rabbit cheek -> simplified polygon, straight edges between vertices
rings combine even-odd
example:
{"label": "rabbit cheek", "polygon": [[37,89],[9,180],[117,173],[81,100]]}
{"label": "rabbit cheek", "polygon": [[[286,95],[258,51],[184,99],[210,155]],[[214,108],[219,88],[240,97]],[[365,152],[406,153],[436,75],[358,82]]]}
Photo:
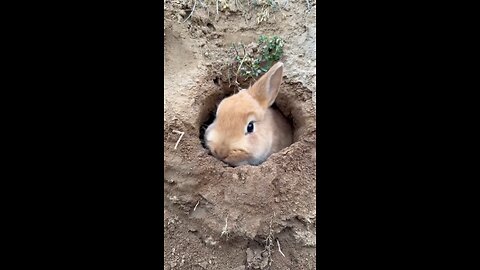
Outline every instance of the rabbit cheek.
{"label": "rabbit cheek", "polygon": [[263,134],[257,133],[259,134],[253,134],[256,136],[252,136],[249,143],[250,145],[251,157],[249,161],[249,164],[253,165],[257,165],[265,161],[268,157],[270,152],[271,144],[270,140]]}
{"label": "rabbit cheek", "polygon": [[212,148],[215,148],[214,142],[217,142],[218,140],[218,135],[216,131],[212,128],[212,126],[211,124],[207,130],[206,129],[205,136],[205,144],[210,151],[212,151]]}
{"label": "rabbit cheek", "polygon": [[217,157],[217,154],[214,147],[211,143],[207,142],[205,143],[207,144],[205,144],[211,155],[214,155],[212,156]]}
{"label": "rabbit cheek", "polygon": [[248,164],[256,166],[257,165],[262,164],[260,163],[264,162],[264,159],[260,159],[254,158],[252,160],[251,158],[248,162]]}
{"label": "rabbit cheek", "polygon": [[210,141],[214,140],[216,136],[215,132],[212,131],[214,126],[213,125],[212,123],[211,125],[209,125],[205,131],[204,138],[205,136],[206,141]]}

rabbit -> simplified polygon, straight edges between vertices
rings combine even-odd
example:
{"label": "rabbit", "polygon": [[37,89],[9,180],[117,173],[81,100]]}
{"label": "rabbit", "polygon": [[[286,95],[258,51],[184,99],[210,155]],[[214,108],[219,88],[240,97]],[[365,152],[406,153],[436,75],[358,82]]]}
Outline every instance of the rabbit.
{"label": "rabbit", "polygon": [[205,144],[214,157],[234,167],[244,165],[258,165],[265,161],[271,154],[279,151],[292,144],[293,136],[291,126],[285,117],[277,110],[271,107],[277,97],[282,79],[284,66],[282,62],[277,62],[257,81],[250,87],[222,100],[217,108],[215,119],[205,130]]}

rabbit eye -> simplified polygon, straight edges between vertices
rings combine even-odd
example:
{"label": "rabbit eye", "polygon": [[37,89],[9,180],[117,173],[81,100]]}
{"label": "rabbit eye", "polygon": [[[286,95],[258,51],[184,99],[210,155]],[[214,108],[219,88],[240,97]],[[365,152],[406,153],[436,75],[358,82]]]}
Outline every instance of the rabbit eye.
{"label": "rabbit eye", "polygon": [[254,122],[253,121],[249,122],[249,123],[247,127],[247,134],[250,133],[252,133],[254,130]]}

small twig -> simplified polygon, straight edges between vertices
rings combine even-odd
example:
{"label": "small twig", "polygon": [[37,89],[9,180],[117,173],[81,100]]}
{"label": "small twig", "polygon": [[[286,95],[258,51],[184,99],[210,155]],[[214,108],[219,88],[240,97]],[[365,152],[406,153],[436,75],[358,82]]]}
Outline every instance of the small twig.
{"label": "small twig", "polygon": [[243,5],[242,5],[240,0],[235,0],[235,5],[236,7],[241,6],[239,7],[243,8]]}
{"label": "small twig", "polygon": [[176,150],[178,145],[184,134],[184,132],[176,131],[178,130],[173,130],[173,133],[180,134],[180,136],[175,145],[174,150]]}
{"label": "small twig", "polygon": [[281,251],[280,245],[278,239],[276,239],[278,247],[279,252],[285,257],[284,253]]}
{"label": "small twig", "polygon": [[242,43],[242,46],[244,55],[243,59],[241,61],[236,73],[236,80],[238,84],[238,75],[243,64],[245,59],[246,59],[247,55],[248,55],[245,49],[245,45],[244,47]]}
{"label": "small twig", "polygon": [[193,210],[194,212],[196,210],[197,206],[198,206],[200,201],[198,201]]}
{"label": "small twig", "polygon": [[238,74],[243,64],[243,63],[247,56],[247,55],[246,53],[241,61],[236,73],[237,77],[238,75]]}
{"label": "small twig", "polygon": [[225,226],[222,231],[221,236],[223,236],[225,234],[228,240],[228,232],[227,228],[228,224],[227,221],[228,223],[228,214],[226,218],[226,222]]}
{"label": "small twig", "polygon": [[226,222],[225,226],[223,230],[225,233],[227,231],[228,223],[228,215],[226,218]]}
{"label": "small twig", "polygon": [[268,264],[271,265],[273,261],[271,257],[272,251],[273,250],[271,250],[274,245],[273,242],[274,237],[273,234],[272,226],[273,220],[275,216],[275,212],[273,212],[273,215],[269,225],[269,231],[268,235],[265,240],[265,246],[264,251],[268,252]]}
{"label": "small twig", "polygon": [[216,13],[218,16],[218,4],[219,0],[216,0]]}
{"label": "small twig", "polygon": [[190,18],[195,10],[196,5],[197,1],[195,0],[194,3],[192,10],[190,14],[184,21],[185,22]]}

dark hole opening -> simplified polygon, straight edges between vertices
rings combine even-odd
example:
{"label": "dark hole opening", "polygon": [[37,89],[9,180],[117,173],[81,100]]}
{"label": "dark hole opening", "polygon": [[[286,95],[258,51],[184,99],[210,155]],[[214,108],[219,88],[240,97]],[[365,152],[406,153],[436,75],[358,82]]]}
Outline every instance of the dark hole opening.
{"label": "dark hole opening", "polygon": [[212,110],[208,115],[208,117],[206,121],[202,124],[200,128],[200,132],[199,136],[201,143],[203,147],[204,148],[208,150],[208,149],[205,143],[204,135],[206,130],[210,124],[212,124],[215,119],[215,110]]}
{"label": "dark hole opening", "polygon": [[[216,110],[219,103],[225,98],[234,94],[238,91],[237,87],[228,84],[218,77],[215,77],[211,79],[215,84],[218,82],[220,86],[218,90],[205,97],[202,102],[202,106],[198,118],[198,122],[199,137],[202,147],[208,151],[209,155],[212,155],[206,145],[205,140],[205,132],[209,125],[213,123],[215,119]],[[284,85],[275,102],[272,106],[272,108],[280,112],[287,120],[291,128],[293,139],[292,144],[298,141],[304,131],[304,125],[303,114],[295,93],[293,89],[297,85]],[[241,88],[248,88],[248,84],[247,86]]]}
{"label": "dark hole opening", "polygon": [[207,27],[213,30],[215,30],[216,29],[213,24],[209,23],[207,23]]}

